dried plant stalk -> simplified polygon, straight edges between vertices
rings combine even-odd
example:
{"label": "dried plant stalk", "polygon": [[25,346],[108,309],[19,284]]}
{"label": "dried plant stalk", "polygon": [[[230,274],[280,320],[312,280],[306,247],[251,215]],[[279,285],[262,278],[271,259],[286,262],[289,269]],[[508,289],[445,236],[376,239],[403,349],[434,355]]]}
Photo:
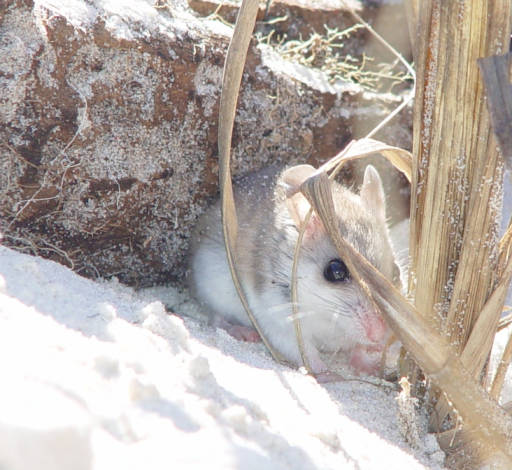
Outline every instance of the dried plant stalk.
{"label": "dried plant stalk", "polygon": [[483,369],[489,355],[499,323],[499,316],[496,312],[501,312],[509,287],[512,274],[512,258],[509,258],[506,268],[499,283],[485,304],[476,321],[473,329],[461,355],[461,359],[468,371],[472,373],[474,377],[477,377]]}
{"label": "dried plant stalk", "polygon": [[378,153],[382,155],[400,171],[404,174],[409,181],[411,181],[412,161],[412,157],[411,153],[403,149],[389,145],[377,140],[368,138],[352,141],[345,147],[345,149],[322,165],[317,172],[330,171],[342,162],[344,163],[353,160],[366,157]]}
{"label": "dried plant stalk", "polygon": [[[219,177],[221,192],[221,208],[223,231],[228,262],[235,288],[252,324],[275,359],[281,362],[286,362],[282,356],[273,348],[264,335],[250,308],[238,276],[235,257],[233,248],[236,242],[238,226],[232,186],[230,167],[230,147],[237,99],[248,47],[251,35],[254,28],[258,7],[257,0],[243,0],[229,47],[225,65],[220,106],[218,139],[219,151]],[[364,149],[356,149],[347,159],[359,158],[379,151],[405,173],[410,182],[411,174],[411,160],[408,152],[368,139],[363,145]],[[310,372],[309,364],[305,354],[300,322],[297,316],[297,298],[296,273],[300,243],[303,231],[301,231],[295,253],[292,277],[292,303],[294,323],[299,349],[301,353],[303,363]],[[338,162],[350,149],[350,144],[343,153],[329,161],[324,167],[333,168]],[[407,104],[409,100],[405,100],[390,117],[394,115]],[[414,76],[412,68],[395,52],[399,58]],[[366,27],[375,35],[379,36],[366,23]],[[358,15],[352,11],[355,16],[360,19]]]}
{"label": "dried plant stalk", "polygon": [[413,50],[417,42],[417,32],[419,20],[419,8],[420,0],[407,0],[404,4],[407,18],[409,34],[413,48]]}
{"label": "dried plant stalk", "polygon": [[231,41],[229,46],[224,69],[219,115],[218,143],[219,149],[219,180],[221,191],[221,210],[224,239],[228,261],[234,285],[239,295],[241,301],[251,322],[275,360],[285,362],[283,357],[273,348],[264,335],[250,308],[238,276],[233,248],[236,242],[238,226],[232,186],[230,167],[230,154],[231,140],[236,108],[237,99],[249,44],[254,27],[259,4],[258,0],[244,0],[239,12]]}
{"label": "dried plant stalk", "polygon": [[[502,165],[491,130],[476,59],[500,51],[500,45],[508,44],[511,4],[504,0],[484,4],[472,0],[459,4],[430,0],[419,3],[416,19],[419,43],[416,49],[417,75],[414,129],[413,168],[411,210],[409,291],[420,311],[437,329],[444,332],[459,352],[463,351],[469,336],[473,332],[471,344],[464,357],[477,357],[471,368],[474,378],[479,377],[490,349],[502,307],[495,301],[503,297],[497,295],[494,299],[495,308],[487,308],[483,328],[473,328],[498,279],[494,276],[498,266],[497,221],[500,205]],[[450,407],[442,397],[432,417],[440,424]]]}
{"label": "dried plant stalk", "polygon": [[[379,141],[368,138],[352,141],[344,148],[344,150],[329,160],[318,169],[317,173],[333,170],[330,177],[332,179],[339,170],[343,164],[351,160],[362,158],[378,153],[382,155],[410,180],[411,178],[412,156],[409,152],[400,148],[391,146]],[[303,365],[310,374],[311,370],[308,358],[305,351],[302,334],[301,324],[298,313],[297,272],[299,260],[300,249],[305,229],[313,212],[311,209],[306,216],[300,228],[294,254],[291,278],[291,294],[293,318],[294,326],[298,345]]]}
{"label": "dried plant stalk", "polygon": [[503,454],[507,460],[508,465],[512,465],[512,418],[488,396],[462,364],[457,352],[418,311],[414,306],[405,299],[395,287],[347,242],[340,235],[337,228],[329,177],[325,173],[317,172],[304,183],[301,189],[322,221],[332,240],[339,254],[343,259],[352,275],[366,294],[379,309],[396,335],[424,371],[448,396],[464,420],[464,429],[478,437],[479,442],[498,453]]}
{"label": "dried plant stalk", "polygon": [[[502,56],[493,56],[478,60],[478,64],[482,72],[486,90],[488,108],[491,117],[492,127],[497,139],[508,169],[512,170],[512,87],[510,81],[510,67],[512,54],[508,53]],[[512,359],[512,334],[509,338],[498,367],[489,393],[495,400],[499,399],[507,371]],[[510,264],[510,257],[512,245],[512,217],[508,228],[500,243],[500,252],[498,272],[503,271],[503,266]],[[509,320],[502,318],[498,326],[500,330],[500,325],[507,324]]]}
{"label": "dried plant stalk", "polygon": [[[500,319],[498,326],[498,331],[500,331],[505,328],[512,324],[512,314],[509,313]],[[510,309],[510,307],[506,307],[505,310]]]}
{"label": "dried plant stalk", "polygon": [[298,314],[298,296],[297,275],[300,253],[303,237],[313,211],[310,209],[300,227],[294,252],[291,277],[291,291],[292,315],[297,343],[303,366],[304,366],[309,374],[313,372],[308,358],[305,349],[302,332],[301,321]]}
{"label": "dried plant stalk", "polygon": [[[417,67],[416,98],[414,113],[413,167],[411,209],[409,293],[414,297],[417,308],[427,321],[444,334],[461,356],[460,362],[467,366],[469,374],[475,379],[480,378],[494,338],[510,278],[508,261],[498,253],[498,219],[500,210],[503,163],[498,153],[485,104],[483,83],[476,62],[478,58],[502,52],[508,47],[511,25],[512,6],[508,0],[449,2],[439,0],[409,1],[408,10],[410,31],[417,34],[418,44],[414,51]],[[433,416],[439,425],[450,408],[442,395]],[[464,416],[465,421],[475,419],[478,405],[471,404],[475,407],[474,416]],[[461,414],[462,403],[454,405]],[[451,397],[445,384],[439,385]],[[463,391],[467,391],[467,386],[460,382]]]}
{"label": "dried plant stalk", "polygon": [[[468,467],[467,462],[469,461],[473,462],[478,461],[481,469],[508,470],[510,467],[507,457],[494,449],[485,445],[479,441],[479,434],[462,428],[458,429],[452,429],[438,434],[437,438],[440,444],[441,448],[448,448],[453,449],[447,457],[444,465],[448,468],[460,468],[466,470],[475,468],[474,466]],[[473,446],[469,449],[466,442],[472,442]]]}
{"label": "dried plant stalk", "polygon": [[[498,327],[499,316],[495,312],[501,312],[502,307],[506,297],[512,275],[512,258],[509,258],[507,265],[500,281],[480,313],[466,345],[460,357],[462,363],[468,372],[477,378],[486,364]],[[491,397],[497,400],[504,382],[499,380],[503,376],[503,380],[510,360],[504,355],[498,371],[500,375],[496,374],[496,378],[493,384],[494,393],[491,393]],[[444,398],[437,403],[436,410],[432,417],[432,421],[439,427],[443,419],[453,409]]]}
{"label": "dried plant stalk", "polygon": [[483,95],[483,87],[476,62],[477,58],[499,52],[509,42],[511,3],[507,0],[499,0],[492,2],[443,2],[439,0],[420,1],[418,14],[420,41],[417,52],[417,81],[414,120],[414,135],[410,246],[412,262],[409,288],[421,313],[429,318],[436,327],[447,332],[452,343],[461,351],[479,314],[492,291],[497,258],[496,241],[502,163],[498,156]]}
{"label": "dried plant stalk", "polygon": [[[487,105],[490,115],[492,127],[498,141],[501,153],[509,170],[512,170],[512,85],[510,82],[510,67],[512,60],[512,54],[508,53],[502,56],[493,56],[477,60],[482,73],[486,91]],[[507,264],[512,252],[512,217],[510,217],[508,227],[500,242],[498,266],[498,275],[500,275]]]}

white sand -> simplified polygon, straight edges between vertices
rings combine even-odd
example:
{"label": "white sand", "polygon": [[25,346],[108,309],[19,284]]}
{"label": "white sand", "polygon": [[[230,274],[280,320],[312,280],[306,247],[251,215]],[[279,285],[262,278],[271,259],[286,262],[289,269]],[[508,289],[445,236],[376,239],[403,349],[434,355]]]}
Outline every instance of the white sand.
{"label": "white sand", "polygon": [[0,357],[2,376],[0,391],[0,469],[117,469],[144,468],[229,470],[312,469],[436,469],[443,457],[432,436],[420,436],[416,451],[406,444],[399,430],[396,391],[355,381],[321,386],[312,378],[273,362],[260,344],[241,343],[193,318],[182,319],[166,312],[162,303],[154,300],[155,296],[167,296],[165,302],[182,311],[193,311],[183,294],[171,289],[138,292],[114,282],[95,282],[80,277],[61,265],[0,247]]}

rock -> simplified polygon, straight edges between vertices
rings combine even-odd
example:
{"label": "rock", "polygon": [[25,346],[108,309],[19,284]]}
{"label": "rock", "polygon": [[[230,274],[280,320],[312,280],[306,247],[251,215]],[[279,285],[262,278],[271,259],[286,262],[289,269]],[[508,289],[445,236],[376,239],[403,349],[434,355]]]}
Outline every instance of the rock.
{"label": "rock", "polygon": [[[0,5],[0,222],[5,244],[59,261],[86,276],[116,277],[123,282],[139,286],[180,280],[186,269],[185,257],[190,229],[217,187],[217,117],[223,64],[231,30],[218,21],[197,18],[177,1],[166,9],[147,0],[105,1],[68,0],[64,2],[11,0]],[[352,137],[361,137],[402,101],[398,95],[370,93],[348,83],[329,84],[322,75],[304,67],[283,62],[269,49],[251,43],[240,96],[233,140],[233,172],[241,173],[275,162],[305,162],[316,164],[336,154]],[[410,110],[385,129],[378,137],[392,144],[410,147]]]}
{"label": "rock", "polygon": [[[313,2],[302,0],[273,0],[267,5],[266,1],[260,2],[257,19],[257,30],[265,32],[269,30],[264,23],[269,21],[276,34],[281,36],[285,35],[289,39],[307,38],[313,33],[325,34],[325,27],[331,28],[346,29],[354,24],[354,18],[351,13],[351,8],[360,15],[364,7],[359,0],[353,0],[346,2],[341,2],[334,0],[320,0]],[[189,6],[201,16],[218,15],[230,24],[235,22],[239,5],[235,2],[216,0],[188,0]]]}

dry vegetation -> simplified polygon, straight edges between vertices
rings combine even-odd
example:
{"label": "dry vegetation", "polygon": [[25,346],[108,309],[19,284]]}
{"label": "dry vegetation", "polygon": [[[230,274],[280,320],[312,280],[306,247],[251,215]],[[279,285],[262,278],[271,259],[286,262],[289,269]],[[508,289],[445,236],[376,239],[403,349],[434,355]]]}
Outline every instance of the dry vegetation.
{"label": "dry vegetation", "polygon": [[286,36],[279,37],[272,31],[266,36],[259,36],[258,40],[262,43],[273,47],[282,58],[323,72],[331,83],[339,81],[354,83],[366,89],[373,91],[392,91],[397,85],[409,82],[413,78],[402,65],[398,59],[391,63],[377,61],[363,52],[357,55],[350,54],[347,50],[346,39],[359,30],[366,29],[364,25],[358,23],[341,31],[337,29],[331,29],[325,26],[325,34],[313,33],[309,38],[288,40]]}
{"label": "dry vegetation", "polygon": [[[291,38],[285,33],[279,33],[275,25],[284,21],[289,21],[289,17],[278,17],[262,21],[259,28],[255,33],[255,38],[259,44],[271,47],[282,59],[321,71],[331,83],[341,82],[357,84],[364,89],[377,92],[394,92],[399,85],[406,88],[410,87],[413,79],[412,75],[404,65],[402,60],[397,57],[392,61],[378,59],[364,52],[364,47],[354,47],[352,39],[360,32],[367,32],[368,26],[354,11],[354,24],[342,30],[324,25],[324,33],[314,32],[306,37]],[[229,26],[234,27],[222,14],[224,4],[222,2],[208,18],[218,20]]]}

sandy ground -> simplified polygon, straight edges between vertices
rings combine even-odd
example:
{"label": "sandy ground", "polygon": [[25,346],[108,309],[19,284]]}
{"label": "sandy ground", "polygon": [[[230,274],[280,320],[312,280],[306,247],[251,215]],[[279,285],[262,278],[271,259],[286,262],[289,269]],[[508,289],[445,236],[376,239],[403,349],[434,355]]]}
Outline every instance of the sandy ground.
{"label": "sandy ground", "polygon": [[[376,386],[356,380],[319,386],[313,378],[273,362],[261,344],[242,343],[204,323],[185,293],[171,288],[138,292],[112,281],[96,282],[80,277],[61,265],[0,247],[0,362],[3,375],[0,390],[0,469],[111,469],[115,468],[232,469],[440,469],[444,458],[433,436],[422,434],[421,418],[399,413],[396,387],[389,385]],[[420,435],[410,447],[401,433],[403,419],[416,422]],[[164,303],[174,310],[193,315],[180,318],[166,311]]]}

